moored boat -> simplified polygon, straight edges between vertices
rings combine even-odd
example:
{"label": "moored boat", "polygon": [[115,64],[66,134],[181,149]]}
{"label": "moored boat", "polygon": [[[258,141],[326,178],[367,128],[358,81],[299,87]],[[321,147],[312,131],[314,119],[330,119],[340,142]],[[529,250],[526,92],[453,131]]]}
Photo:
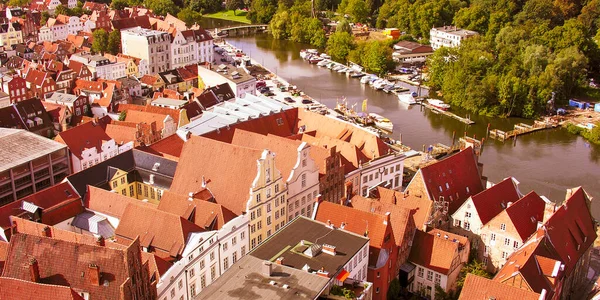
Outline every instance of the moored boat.
{"label": "moored boat", "polygon": [[411,105],[414,104],[416,104],[416,101],[413,95],[411,94],[407,94],[403,93],[397,95],[400,102]]}
{"label": "moored boat", "polygon": [[450,109],[450,105],[445,103],[441,100],[437,99],[427,99],[428,104],[438,109],[445,111],[449,109]]}
{"label": "moored boat", "polygon": [[325,59],[317,63],[317,66],[322,67],[328,66],[327,65],[331,62],[327,59]]}
{"label": "moored boat", "polygon": [[375,126],[380,129],[386,131],[390,133],[393,132],[393,123],[388,119],[382,116],[375,113],[369,113],[369,116],[374,119]]}
{"label": "moored boat", "polygon": [[317,56],[312,56],[307,60],[312,64],[316,64],[322,61],[323,59]]}

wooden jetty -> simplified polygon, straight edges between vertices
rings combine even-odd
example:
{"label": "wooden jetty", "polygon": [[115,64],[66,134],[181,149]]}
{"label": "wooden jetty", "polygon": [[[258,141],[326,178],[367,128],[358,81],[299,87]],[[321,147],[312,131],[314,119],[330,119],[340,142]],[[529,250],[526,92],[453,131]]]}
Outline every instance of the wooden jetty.
{"label": "wooden jetty", "polygon": [[502,141],[512,138],[516,138],[517,136],[526,134],[542,130],[554,128],[558,127],[558,123],[554,122],[546,121],[539,121],[535,120],[533,125],[529,125],[524,123],[515,124],[513,130],[507,131],[503,131],[498,129],[494,129],[490,130],[488,125],[488,133],[489,137]]}
{"label": "wooden jetty", "polygon": [[472,125],[476,123],[468,118],[461,117],[451,112],[442,110],[435,107],[426,102],[425,99],[419,99],[421,100],[417,102],[425,107],[430,109],[431,110],[436,113],[442,114],[446,116],[450,117],[466,124],[471,125]]}

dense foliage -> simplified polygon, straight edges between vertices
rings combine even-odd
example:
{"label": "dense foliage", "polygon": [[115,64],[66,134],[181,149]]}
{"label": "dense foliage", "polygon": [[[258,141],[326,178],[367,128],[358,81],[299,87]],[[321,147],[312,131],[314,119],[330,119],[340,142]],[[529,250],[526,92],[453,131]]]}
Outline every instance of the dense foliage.
{"label": "dense foliage", "polygon": [[473,274],[482,277],[491,279],[492,275],[486,271],[485,265],[481,262],[480,262],[473,258],[475,254],[472,251],[469,263],[464,266],[461,270],[457,280],[457,287],[459,290],[463,287],[467,274]]}
{"label": "dense foliage", "polygon": [[432,56],[428,63],[430,74],[429,84],[434,91],[440,91],[444,99],[453,105],[462,107],[471,111],[489,115],[533,117],[546,113],[549,108],[548,103],[554,91],[559,105],[577,92],[578,88],[585,86],[589,69],[598,65],[598,47],[594,40],[600,20],[600,1],[592,0],[582,7],[580,2],[565,0],[551,2],[543,0],[530,0],[523,3],[512,0],[495,1],[483,0],[475,0],[467,7],[461,8],[454,17],[454,23],[459,26],[479,31],[481,35],[463,42],[459,49],[441,49]]}
{"label": "dense foliage", "polygon": [[327,41],[323,27],[322,21],[311,16],[311,6],[310,2],[304,1],[298,1],[289,8],[284,3],[280,3],[277,13],[273,17],[269,25],[272,36],[277,39],[289,39],[296,42],[303,43],[307,43],[319,48],[325,47]]}
{"label": "dense foliage", "polygon": [[392,43],[391,39],[386,41],[377,41],[359,42],[354,50],[351,51],[348,57],[348,60],[363,66],[367,72],[383,75],[388,72],[394,69],[395,63],[392,58]]}
{"label": "dense foliage", "polygon": [[595,127],[590,130],[582,128],[572,124],[568,124],[567,126],[567,130],[571,133],[580,135],[591,142],[595,144],[600,145],[600,123],[597,123]]}

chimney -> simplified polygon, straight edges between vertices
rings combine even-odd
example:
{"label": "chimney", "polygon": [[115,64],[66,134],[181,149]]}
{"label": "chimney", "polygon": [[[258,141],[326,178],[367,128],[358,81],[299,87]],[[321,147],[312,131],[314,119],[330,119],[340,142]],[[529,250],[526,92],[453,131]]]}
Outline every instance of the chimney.
{"label": "chimney", "polygon": [[100,273],[99,266],[95,264],[91,263],[93,264],[89,264],[88,271],[89,282],[93,285],[98,286],[100,285]]}
{"label": "chimney", "polygon": [[281,265],[283,265],[284,257],[279,257],[278,259],[277,257],[276,264]]}
{"label": "chimney", "polygon": [[327,254],[335,256],[336,254],[336,246],[331,245],[327,244],[323,244],[322,247],[322,252],[327,253]]}
{"label": "chimney", "polygon": [[105,246],[105,241],[103,237],[104,236],[99,236],[96,241],[96,245],[99,246],[103,246],[101,247]]}
{"label": "chimney", "polygon": [[42,236],[47,237],[51,237],[51,230],[49,226],[45,226],[42,230]]}
{"label": "chimney", "polygon": [[322,201],[322,195],[320,194],[319,193],[315,199],[316,204],[317,203],[321,203]]}
{"label": "chimney", "polygon": [[265,261],[263,264],[263,275],[268,276],[270,277],[272,274],[272,263],[268,261]]}
{"label": "chimney", "polygon": [[321,269],[317,271],[317,275],[322,277],[329,278],[329,272],[324,270],[323,266]]}
{"label": "chimney", "polygon": [[384,225],[388,225],[390,221],[390,217],[391,213],[390,212],[386,212],[385,215],[385,219],[383,223]]}
{"label": "chimney", "polygon": [[39,282],[40,280],[39,266],[37,261],[35,258],[31,258],[29,262],[30,278],[32,282]]}

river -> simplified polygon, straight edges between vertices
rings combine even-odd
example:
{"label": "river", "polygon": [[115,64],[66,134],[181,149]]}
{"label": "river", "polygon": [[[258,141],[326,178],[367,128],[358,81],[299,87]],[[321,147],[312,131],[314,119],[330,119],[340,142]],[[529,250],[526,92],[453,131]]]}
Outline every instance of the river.
{"label": "river", "polygon": [[[509,131],[515,124],[521,122],[532,124],[532,121],[515,118],[505,119],[489,118],[482,116],[470,116],[477,124],[468,126],[456,120],[432,112],[419,106],[408,107],[398,102],[396,97],[370,88],[359,83],[359,81],[303,61],[299,56],[299,50],[310,46],[288,41],[275,40],[265,34],[248,37],[227,38],[228,42],[239,48],[269,69],[298,87],[317,100],[332,108],[341,97],[346,97],[349,103],[358,103],[358,108],[363,99],[368,99],[368,110],[385,116],[394,123],[394,132],[392,136],[397,139],[402,135],[402,143],[420,151],[423,146],[438,143],[451,144],[454,131],[458,137],[466,133],[479,139],[485,136],[487,124],[491,122],[491,127]],[[532,190],[556,202],[562,201],[565,196],[565,189],[582,185],[592,197],[598,197],[592,208],[594,216],[600,220],[600,172],[600,147],[588,143],[580,137],[570,134],[563,128],[537,132],[519,137],[515,143],[511,141],[503,142],[487,139],[480,160],[484,165],[483,174],[494,183],[513,175],[520,183],[520,191],[525,194]],[[466,116],[465,112],[453,110],[460,115]]]}

